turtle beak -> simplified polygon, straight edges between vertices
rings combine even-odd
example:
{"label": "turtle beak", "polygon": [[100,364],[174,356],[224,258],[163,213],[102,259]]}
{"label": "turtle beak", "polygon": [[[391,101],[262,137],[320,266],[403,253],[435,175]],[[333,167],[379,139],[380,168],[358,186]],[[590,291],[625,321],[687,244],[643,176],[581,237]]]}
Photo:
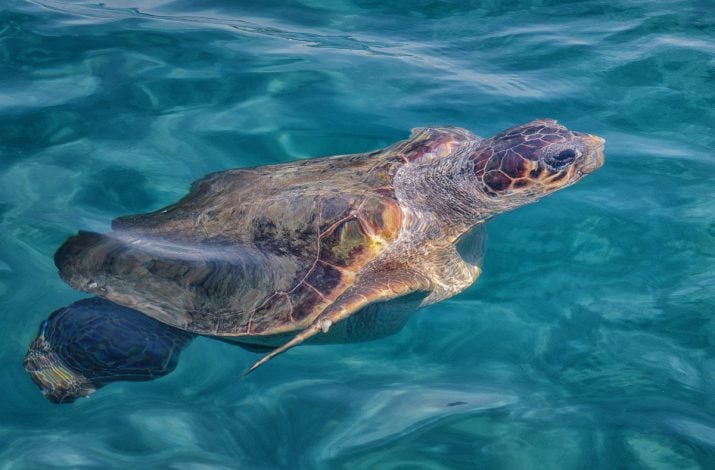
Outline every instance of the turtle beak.
{"label": "turtle beak", "polygon": [[589,134],[584,138],[588,151],[588,155],[580,169],[585,174],[592,173],[603,165],[605,161],[604,151],[605,145],[605,139],[594,135]]}

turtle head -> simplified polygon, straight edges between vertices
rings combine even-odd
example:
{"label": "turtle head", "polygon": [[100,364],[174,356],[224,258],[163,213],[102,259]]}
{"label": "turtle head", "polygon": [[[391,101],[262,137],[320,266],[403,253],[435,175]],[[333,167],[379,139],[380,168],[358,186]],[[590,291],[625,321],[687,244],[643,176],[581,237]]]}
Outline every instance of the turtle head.
{"label": "turtle head", "polygon": [[508,129],[482,142],[471,158],[475,164],[475,171],[484,193],[507,203],[507,208],[515,207],[538,199],[555,191],[571,185],[603,165],[604,161],[604,139],[593,135],[572,131],[550,119],[542,119]]}

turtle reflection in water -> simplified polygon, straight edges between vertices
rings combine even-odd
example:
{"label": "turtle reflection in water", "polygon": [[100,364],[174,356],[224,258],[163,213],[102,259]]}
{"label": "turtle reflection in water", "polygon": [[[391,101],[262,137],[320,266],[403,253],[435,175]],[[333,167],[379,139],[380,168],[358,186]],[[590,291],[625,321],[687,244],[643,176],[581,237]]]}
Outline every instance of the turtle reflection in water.
{"label": "turtle reflection in water", "polygon": [[511,128],[486,140],[457,127],[415,129],[410,138],[379,151],[213,173],[193,184],[186,198],[154,213],[121,217],[112,222],[112,231],[105,234],[82,232],[66,241],[54,255],[61,276],[71,287],[97,295],[56,311],[42,325],[25,358],[25,368],[50,401],[70,402],[116,380],[149,380],[169,373],[176,365],[179,354],[195,335],[212,336],[266,354],[251,370],[300,343],[338,343],[371,340],[397,332],[416,308],[447,299],[469,287],[481,273],[486,221],[495,215],[531,202],[573,184],[603,165],[603,138],[573,131],[548,118]]}

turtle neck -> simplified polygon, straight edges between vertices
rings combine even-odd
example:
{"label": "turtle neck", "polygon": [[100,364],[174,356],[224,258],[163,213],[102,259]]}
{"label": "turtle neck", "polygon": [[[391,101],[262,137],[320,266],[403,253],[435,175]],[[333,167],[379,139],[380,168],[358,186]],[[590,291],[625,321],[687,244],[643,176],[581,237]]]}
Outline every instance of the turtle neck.
{"label": "turtle neck", "polygon": [[406,165],[398,170],[394,182],[397,197],[403,207],[409,211],[414,230],[425,232],[439,232],[443,235],[459,236],[476,224],[487,220],[495,211],[489,207],[492,203],[489,196],[483,192],[481,183],[475,173],[475,161],[471,157],[476,150],[472,147],[451,155],[432,161]]}

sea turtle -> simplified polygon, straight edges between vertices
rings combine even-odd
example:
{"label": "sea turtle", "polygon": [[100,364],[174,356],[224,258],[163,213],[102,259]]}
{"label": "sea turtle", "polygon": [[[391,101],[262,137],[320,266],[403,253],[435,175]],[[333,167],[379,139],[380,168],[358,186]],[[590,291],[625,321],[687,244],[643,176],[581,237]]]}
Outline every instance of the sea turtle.
{"label": "sea turtle", "polygon": [[65,241],[54,257],[61,276],[71,287],[97,295],[98,299],[83,300],[53,313],[42,325],[25,358],[25,368],[51,401],[69,402],[115,380],[148,380],[172,371],[181,350],[197,334],[234,342],[248,349],[270,351],[248,371],[302,342],[355,342],[381,337],[398,331],[414,309],[449,298],[469,287],[480,276],[485,234],[484,225],[492,216],[531,202],[574,183],[603,165],[603,138],[569,130],[552,119],[541,119],[508,129],[486,140],[458,127],[431,127],[414,129],[409,139],[373,152],[296,161],[290,163],[224,171],[208,175],[193,184],[188,195],[175,204],[151,213],[116,218],[108,234],[81,232]]}

